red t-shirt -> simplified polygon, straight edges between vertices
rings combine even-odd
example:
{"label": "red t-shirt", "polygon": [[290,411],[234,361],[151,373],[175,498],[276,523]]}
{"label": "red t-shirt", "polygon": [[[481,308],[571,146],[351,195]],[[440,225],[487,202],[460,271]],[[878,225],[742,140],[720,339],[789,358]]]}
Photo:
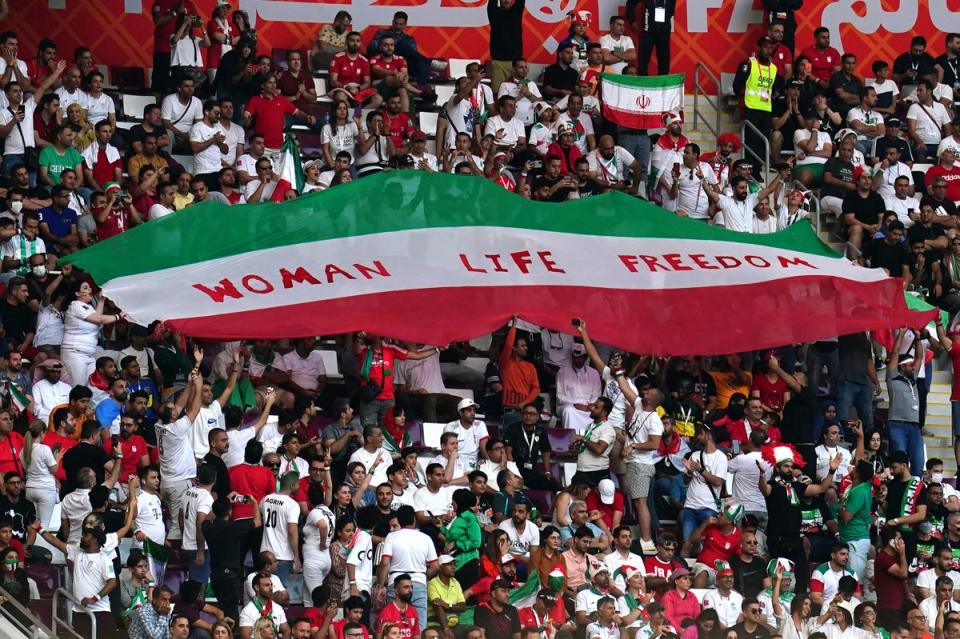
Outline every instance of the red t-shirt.
{"label": "red t-shirt", "polygon": [[733,556],[739,552],[742,534],[739,528],[735,527],[730,535],[724,535],[719,525],[710,525],[704,530],[702,538],[703,546],[697,561],[713,568],[715,560],[729,561]]}
{"label": "red t-shirt", "polygon": [[834,47],[829,47],[823,51],[819,51],[813,46],[809,46],[801,51],[801,56],[807,57],[811,62],[811,72],[814,77],[825,82],[829,82],[830,78],[835,71],[834,67],[839,67],[841,63],[841,54]]}
{"label": "red t-shirt", "polygon": [[663,562],[658,556],[655,555],[644,558],[645,575],[668,579],[674,570],[682,565],[675,558],[669,562]]}
{"label": "red t-shirt", "polygon": [[395,115],[391,115],[385,110],[383,114],[384,123],[387,134],[391,137],[395,149],[399,154],[405,147],[405,143],[416,129],[409,114],[401,112]]}
{"label": "red t-shirt", "polygon": [[290,100],[281,96],[274,96],[270,100],[259,95],[251,97],[244,110],[252,115],[255,120],[253,128],[254,132],[264,136],[264,143],[267,148],[278,149],[283,145],[283,134],[286,115],[295,113],[296,108]]}
{"label": "red t-shirt", "polygon": [[[159,52],[171,52],[170,37],[175,34],[177,25],[177,18],[174,17],[162,25],[154,27],[154,51]],[[180,4],[180,0],[155,0],[152,9],[152,15],[155,19],[160,16],[166,14],[176,11]],[[198,15],[196,8],[190,0],[184,0],[183,5],[184,11],[191,15]]]}
{"label": "red t-shirt", "polygon": [[[278,79],[278,87],[281,92],[282,97],[289,95],[298,95],[299,91],[299,85],[302,84],[308,89],[314,86],[313,79],[305,70],[301,69],[299,75],[293,75],[288,69],[281,73]],[[307,100],[302,97],[298,97],[293,103],[298,108],[305,111],[309,108],[310,104]]]}
{"label": "red t-shirt", "polygon": [[210,36],[211,44],[207,51],[207,67],[212,69],[218,67],[223,54],[223,43],[217,42],[211,37],[215,34],[225,34],[223,27],[215,20],[211,18],[208,22],[206,26],[207,31]]}
{"label": "red t-shirt", "polygon": [[399,627],[401,639],[419,639],[420,634],[419,623],[419,617],[416,608],[411,604],[407,604],[405,610],[401,611],[395,602],[391,602],[381,610],[378,616],[375,630],[379,635],[381,629],[385,623],[390,623]]}
{"label": "red t-shirt", "polygon": [[613,516],[615,512],[624,512],[624,498],[622,493],[618,491],[614,493],[614,500],[612,504],[608,505],[603,503],[597,491],[592,491],[587,495],[586,502],[588,511],[597,510],[601,513],[604,522],[611,531],[614,527],[613,522]]}
{"label": "red t-shirt", "polygon": [[[309,620],[311,625],[311,630],[315,630],[322,627],[326,617],[322,609],[315,607],[310,607],[304,612],[303,616]],[[326,639],[326,637],[322,638]]]}
{"label": "red t-shirt", "polygon": [[874,580],[877,597],[877,609],[882,610],[893,610],[900,611],[907,595],[906,588],[906,580],[897,578],[889,574],[888,569],[899,563],[897,556],[882,551],[877,553],[875,561],[875,572]]}
{"label": "red t-shirt", "polygon": [[[103,223],[97,222],[97,237],[101,241],[120,234],[132,226],[129,214],[126,208],[112,210],[107,216]],[[94,217],[102,211],[104,207],[93,208]]]}
{"label": "red t-shirt", "polygon": [[[72,437],[64,437],[55,432],[48,431],[44,438],[44,443],[53,450],[58,444],[65,453],[80,442]],[[55,476],[59,481],[66,481],[66,473],[61,463]]]}
{"label": "red t-shirt", "polygon": [[393,56],[391,60],[385,60],[382,55],[378,54],[370,59],[369,63],[371,68],[375,66],[391,72],[398,72],[407,68],[407,65],[403,57],[396,55]]}
{"label": "red t-shirt", "polygon": [[772,59],[777,69],[777,75],[783,77],[785,65],[793,63],[793,56],[791,50],[781,43],[777,47],[772,55]]}
{"label": "red t-shirt", "polygon": [[926,172],[924,180],[925,186],[929,188],[933,181],[937,177],[942,177],[946,182],[946,199],[954,201],[960,201],[960,164],[954,163],[952,169],[948,170],[940,164],[933,166]]}
{"label": "red t-shirt", "polygon": [[105,147],[100,147],[98,153],[95,165],[91,168],[93,177],[96,182],[102,186],[107,182],[116,180],[116,169],[122,170],[122,158],[119,157],[112,163],[108,161]]}
{"label": "red t-shirt", "polygon": [[[120,444],[123,455],[121,463],[121,470],[120,481],[124,483],[128,482],[130,478],[136,474],[138,469],[138,465],[143,456],[148,453],[148,447],[144,438],[136,434],[127,439],[120,437]],[[105,445],[106,452],[112,452],[110,445],[110,439],[107,439]]]}
{"label": "red t-shirt", "polygon": [[27,61],[28,77],[34,87],[39,87],[42,83],[52,72],[48,65],[39,65],[35,58]]}
{"label": "red t-shirt", "polygon": [[351,59],[346,52],[340,52],[335,55],[330,63],[329,70],[330,75],[337,74],[337,80],[342,87],[352,83],[358,84],[362,84],[365,77],[369,77],[370,73],[370,64],[368,59],[362,54],[358,54],[355,59]]}
{"label": "red t-shirt", "polygon": [[[398,347],[384,343],[379,351],[374,351],[368,379],[380,385],[383,391],[375,398],[381,400],[391,400],[395,398],[394,391],[395,359],[406,360],[406,352]],[[361,366],[364,364],[368,348],[364,347],[361,351],[359,358]],[[390,373],[385,375],[385,370]]]}
{"label": "red t-shirt", "polygon": [[[266,467],[243,463],[228,469],[231,489],[240,495],[252,495],[259,502],[269,494],[275,492],[277,484],[272,472]],[[249,503],[233,502],[232,520],[253,518],[253,505]]]}
{"label": "red t-shirt", "polygon": [[13,471],[18,472],[21,476],[25,476],[25,472],[20,457],[24,443],[23,437],[15,431],[11,431],[7,436],[0,441],[0,475]]}
{"label": "red t-shirt", "polygon": [[761,403],[769,407],[778,410],[783,408],[784,402],[784,395],[789,389],[783,379],[777,377],[776,380],[771,382],[765,375],[760,374],[754,376],[751,390],[759,391]]}

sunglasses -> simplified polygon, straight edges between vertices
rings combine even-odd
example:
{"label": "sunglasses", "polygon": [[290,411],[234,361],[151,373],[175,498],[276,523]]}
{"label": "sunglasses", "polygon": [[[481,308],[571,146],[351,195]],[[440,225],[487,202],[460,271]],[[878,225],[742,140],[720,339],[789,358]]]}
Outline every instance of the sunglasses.
{"label": "sunglasses", "polygon": [[278,469],[280,468],[280,464],[278,463],[274,464],[270,464],[264,465],[268,468],[274,469]]}

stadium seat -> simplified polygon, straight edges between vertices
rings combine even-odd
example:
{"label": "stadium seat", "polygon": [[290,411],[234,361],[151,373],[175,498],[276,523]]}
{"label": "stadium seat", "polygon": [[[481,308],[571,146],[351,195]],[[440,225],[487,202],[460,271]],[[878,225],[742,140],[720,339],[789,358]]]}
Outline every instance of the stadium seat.
{"label": "stadium seat", "polygon": [[429,448],[438,449],[440,448],[441,435],[446,424],[444,423],[440,423],[424,422],[422,425],[423,434],[422,439],[422,445]]}
{"label": "stadium seat", "polygon": [[131,120],[142,120],[144,108],[149,105],[158,103],[154,95],[136,95],[124,93],[121,96],[122,115]]}
{"label": "stadium seat", "polygon": [[470,389],[454,389],[448,388],[445,389],[447,394],[466,399],[474,400],[474,391]]}
{"label": "stadium seat", "polygon": [[427,112],[421,112],[419,115],[419,129],[425,133],[431,138],[436,136],[438,115],[437,113]]}
{"label": "stadium seat", "polygon": [[342,380],[343,376],[339,370],[338,356],[336,351],[330,350],[320,350],[319,352],[325,369],[327,378],[333,380]]}
{"label": "stadium seat", "polygon": [[448,60],[448,70],[451,79],[455,80],[466,75],[466,67],[471,63],[482,63],[480,60],[452,58]]}
{"label": "stadium seat", "polygon": [[449,84],[439,84],[434,87],[434,90],[437,96],[436,104],[442,106],[446,104],[455,92],[455,85]]}
{"label": "stadium seat", "polygon": [[190,155],[172,155],[173,160],[182,166],[184,170],[189,173],[193,174],[194,170],[194,156]]}
{"label": "stadium seat", "polygon": [[571,451],[570,446],[576,433],[573,429],[559,428],[547,428],[547,432],[550,443],[551,450],[554,457],[559,456],[565,456],[576,455]]}
{"label": "stadium seat", "polygon": [[116,87],[120,92],[131,91],[144,91],[147,87],[146,79],[143,67],[109,66],[109,78],[112,86]]}
{"label": "stadium seat", "polygon": [[489,358],[483,357],[466,357],[461,363],[461,364],[479,372],[484,373],[489,362]]}
{"label": "stadium seat", "polygon": [[529,498],[540,511],[542,517],[548,519],[552,512],[554,497],[554,493],[550,491],[536,490],[523,490],[524,494]]}

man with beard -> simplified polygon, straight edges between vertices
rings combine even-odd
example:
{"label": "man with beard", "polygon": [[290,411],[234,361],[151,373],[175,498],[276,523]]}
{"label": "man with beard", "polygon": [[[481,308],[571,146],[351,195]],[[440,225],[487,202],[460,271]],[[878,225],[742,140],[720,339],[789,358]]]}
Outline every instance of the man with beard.
{"label": "man with beard", "polygon": [[219,171],[219,191],[228,201],[231,205],[235,205],[245,203],[245,198],[243,194],[243,189],[238,188],[238,178],[236,169],[232,167],[225,167]]}
{"label": "man with beard", "polygon": [[396,597],[381,610],[377,618],[375,630],[379,636],[384,624],[393,624],[399,626],[401,630],[401,639],[418,639],[420,634],[420,621],[417,609],[412,605],[413,595],[413,586],[410,574],[402,573],[395,577],[393,581]]}
{"label": "man with beard", "polygon": [[96,417],[102,428],[109,429],[112,436],[120,433],[120,416],[124,412],[125,406],[128,397],[127,382],[123,379],[118,377],[111,380],[109,388],[109,395],[98,404],[96,411]]}
{"label": "man with beard", "polygon": [[931,483],[927,485],[927,506],[926,521],[931,524],[932,530],[936,537],[942,537],[950,512],[944,504],[944,485],[937,483]]}
{"label": "man with beard", "polygon": [[927,515],[927,488],[920,477],[912,475],[909,454],[904,449],[895,449],[889,456],[888,461],[893,476],[887,483],[886,518],[885,527],[897,527],[908,548],[913,545],[914,535],[913,527],[924,521]]}
{"label": "man with beard", "polygon": [[790,559],[796,565],[796,578],[795,592],[805,592],[809,578],[809,563],[804,550],[800,533],[802,516],[801,498],[824,494],[833,484],[833,477],[841,459],[839,455],[830,460],[829,471],[819,484],[806,484],[796,480],[793,471],[796,462],[802,463],[792,446],[782,445],[765,451],[765,457],[771,452],[773,459],[766,459],[776,468],[771,482],[767,482],[762,464],[757,462],[760,469],[759,487],[766,500],[769,517],[767,532],[770,556]]}
{"label": "man with beard", "polygon": [[159,584],[163,581],[166,563],[166,529],[163,518],[162,506],[159,494],[160,476],[158,466],[148,465],[140,469],[138,473],[140,480],[140,491],[137,496],[138,507],[134,525],[134,532],[131,552],[140,552],[147,558],[150,573]]}
{"label": "man with beard", "polygon": [[[371,88],[370,64],[367,58],[360,52],[361,42],[361,34],[352,30],[346,37],[346,50],[335,55],[330,63],[329,72],[329,83],[331,87],[329,94],[336,101],[355,100],[358,94]],[[382,97],[374,92],[370,97],[369,107],[376,108],[382,103]]]}
{"label": "man with beard", "polygon": [[[151,464],[146,440],[138,433],[139,427],[134,414],[126,412],[120,416],[119,421],[120,434],[119,445],[123,455],[120,461],[121,465],[120,481],[125,485],[133,475],[137,474],[140,468],[143,468]],[[106,451],[111,440],[107,439],[104,445]]]}
{"label": "man with beard", "polygon": [[792,172],[792,168],[788,167],[776,173],[770,184],[756,193],[750,193],[749,181],[747,177],[740,175],[732,177],[730,183],[733,193],[732,197],[724,194],[714,185],[705,180],[701,182],[709,200],[718,207],[718,211],[714,219],[716,224],[730,230],[748,233],[753,231],[754,210],[760,201],[766,201],[769,195],[777,191],[781,186],[783,181]]}
{"label": "man with beard", "polygon": [[229,448],[229,438],[223,428],[215,427],[208,432],[208,451],[201,462],[209,464],[217,470],[217,478],[213,490],[215,494],[215,499],[224,498],[231,492],[231,487],[228,468],[222,458]]}

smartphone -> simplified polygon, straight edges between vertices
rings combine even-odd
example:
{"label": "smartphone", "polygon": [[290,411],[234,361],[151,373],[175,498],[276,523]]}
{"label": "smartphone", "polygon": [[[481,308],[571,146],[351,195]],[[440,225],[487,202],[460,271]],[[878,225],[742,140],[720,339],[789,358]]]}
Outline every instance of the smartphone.
{"label": "smartphone", "polygon": [[675,162],[673,165],[673,173],[679,173],[680,171],[680,166],[681,166],[679,162]]}
{"label": "smartphone", "polygon": [[62,445],[58,443],[53,446],[52,451],[55,455],[59,452],[62,447]]}
{"label": "smartphone", "polygon": [[573,327],[578,328],[582,325],[582,320],[578,318],[574,318],[571,322]]}
{"label": "smartphone", "polygon": [[353,114],[353,118],[357,118],[361,117],[362,113],[362,106],[361,104],[357,104],[354,109]]}
{"label": "smartphone", "polygon": [[734,456],[740,455],[741,451],[741,445],[739,440],[733,440],[732,443],[732,451]]}

